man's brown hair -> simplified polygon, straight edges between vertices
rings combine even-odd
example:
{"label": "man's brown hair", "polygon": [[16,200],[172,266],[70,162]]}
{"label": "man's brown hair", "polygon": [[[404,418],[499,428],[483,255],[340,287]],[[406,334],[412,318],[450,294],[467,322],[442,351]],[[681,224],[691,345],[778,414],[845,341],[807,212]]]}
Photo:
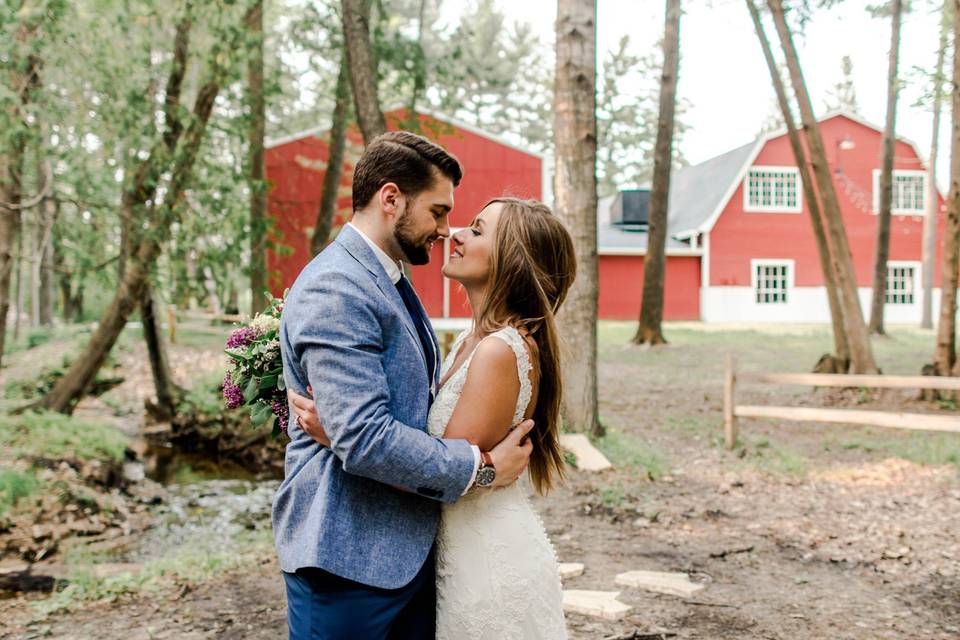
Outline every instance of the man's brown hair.
{"label": "man's brown hair", "polygon": [[405,196],[412,199],[433,185],[436,171],[450,179],[455,187],[459,185],[463,174],[459,161],[440,146],[419,135],[404,131],[385,133],[373,139],[364,151],[354,170],[352,193],[353,210],[357,211],[367,206],[375,194],[387,183],[393,182]]}

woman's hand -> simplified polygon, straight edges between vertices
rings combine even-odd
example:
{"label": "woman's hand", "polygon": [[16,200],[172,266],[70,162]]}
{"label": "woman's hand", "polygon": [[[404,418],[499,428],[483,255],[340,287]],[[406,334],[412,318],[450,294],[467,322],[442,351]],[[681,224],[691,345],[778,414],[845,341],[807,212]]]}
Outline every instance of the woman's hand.
{"label": "woman's hand", "polygon": [[[317,413],[314,401],[310,398],[302,396],[287,388],[287,397],[293,407],[294,412],[296,416],[295,421],[298,426],[320,444],[325,447],[330,447],[331,443],[323,427],[320,419]],[[307,391],[312,395],[312,388],[308,386]]]}

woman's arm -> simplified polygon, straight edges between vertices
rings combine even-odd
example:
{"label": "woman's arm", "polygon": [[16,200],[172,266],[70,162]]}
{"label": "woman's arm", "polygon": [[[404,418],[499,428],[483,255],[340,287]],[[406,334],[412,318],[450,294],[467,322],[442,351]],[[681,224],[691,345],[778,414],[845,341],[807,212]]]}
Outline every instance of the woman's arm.
{"label": "woman's arm", "polygon": [[485,451],[492,449],[511,429],[520,390],[520,384],[516,357],[511,347],[500,338],[481,340],[470,364],[464,386],[453,413],[446,427],[444,438],[465,439]]}

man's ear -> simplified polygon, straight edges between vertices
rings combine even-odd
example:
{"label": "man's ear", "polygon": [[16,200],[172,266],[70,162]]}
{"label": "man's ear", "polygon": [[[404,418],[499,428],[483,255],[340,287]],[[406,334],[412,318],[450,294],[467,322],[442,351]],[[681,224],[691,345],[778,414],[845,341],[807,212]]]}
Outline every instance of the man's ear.
{"label": "man's ear", "polygon": [[403,205],[403,194],[395,183],[389,182],[382,186],[378,193],[379,201],[381,210],[386,214],[392,216],[396,216],[402,211]]}

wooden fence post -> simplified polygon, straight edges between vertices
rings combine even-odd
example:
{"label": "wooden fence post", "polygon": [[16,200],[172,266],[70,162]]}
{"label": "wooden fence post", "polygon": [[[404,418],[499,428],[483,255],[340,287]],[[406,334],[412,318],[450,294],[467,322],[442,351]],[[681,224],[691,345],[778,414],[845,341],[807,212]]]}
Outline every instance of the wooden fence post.
{"label": "wooden fence post", "polygon": [[734,355],[727,353],[726,360],[724,386],[724,421],[725,445],[727,450],[733,450],[738,437],[738,429],[737,420],[735,412],[735,388],[736,380]]}

